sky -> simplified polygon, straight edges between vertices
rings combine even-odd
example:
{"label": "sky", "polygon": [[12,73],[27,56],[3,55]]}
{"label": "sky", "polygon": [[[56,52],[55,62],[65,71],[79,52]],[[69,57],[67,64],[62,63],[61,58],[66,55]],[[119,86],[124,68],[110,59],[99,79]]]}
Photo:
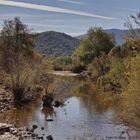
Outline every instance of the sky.
{"label": "sky", "polygon": [[92,27],[101,27],[104,29],[124,29],[124,23],[130,15],[136,15],[140,10],[140,0],[0,0],[0,30],[3,26],[3,20],[12,19],[15,17],[20,17],[21,20],[31,29],[35,32],[54,31],[63,32],[69,34],[73,36],[77,36],[86,33],[89,28]]}

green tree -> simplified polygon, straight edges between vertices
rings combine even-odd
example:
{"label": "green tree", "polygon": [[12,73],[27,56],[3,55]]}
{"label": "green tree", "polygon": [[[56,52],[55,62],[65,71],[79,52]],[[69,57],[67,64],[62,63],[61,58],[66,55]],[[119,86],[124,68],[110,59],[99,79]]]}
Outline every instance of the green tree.
{"label": "green tree", "polygon": [[115,46],[115,42],[113,36],[103,31],[102,28],[90,28],[87,34],[87,37],[81,41],[80,46],[75,52],[74,51],[73,57],[78,60],[78,61],[84,65],[89,64],[95,57],[99,58],[100,57],[102,53],[108,54],[111,49]]}
{"label": "green tree", "polygon": [[53,62],[53,66],[54,70],[63,70],[68,69],[66,68],[72,64],[72,58],[69,56],[60,56],[62,57],[57,57]]}

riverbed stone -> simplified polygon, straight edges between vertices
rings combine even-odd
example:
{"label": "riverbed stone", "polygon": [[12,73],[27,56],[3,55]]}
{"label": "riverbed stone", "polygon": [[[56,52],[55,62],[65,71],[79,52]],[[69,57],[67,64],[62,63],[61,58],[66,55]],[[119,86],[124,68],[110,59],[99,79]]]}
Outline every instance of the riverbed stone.
{"label": "riverbed stone", "polygon": [[47,135],[47,140],[53,140],[53,138],[50,134],[48,137]]}
{"label": "riverbed stone", "polygon": [[52,119],[48,119],[45,121],[51,122],[54,120]]}
{"label": "riverbed stone", "polygon": [[38,128],[38,126],[37,125],[33,125],[32,127],[34,130]]}

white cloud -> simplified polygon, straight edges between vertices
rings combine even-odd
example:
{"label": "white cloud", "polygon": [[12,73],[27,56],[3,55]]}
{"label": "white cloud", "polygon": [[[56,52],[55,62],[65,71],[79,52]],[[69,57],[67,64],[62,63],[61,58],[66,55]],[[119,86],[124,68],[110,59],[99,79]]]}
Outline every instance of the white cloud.
{"label": "white cloud", "polygon": [[49,14],[50,15],[43,14],[45,15],[42,14],[36,15],[34,14],[35,15],[31,14],[15,13],[3,13],[5,14],[0,14],[1,19],[11,18],[16,17],[30,18],[37,18],[35,17],[42,18],[49,18],[53,17],[53,16]]}
{"label": "white cloud", "polygon": [[32,9],[46,11],[60,13],[70,14],[82,16],[89,17],[97,18],[101,19],[110,20],[114,20],[117,19],[113,17],[103,16],[91,13],[80,11],[79,11],[68,9],[61,8],[57,7],[42,5],[35,4],[22,2],[18,2],[6,0],[0,0],[0,5],[14,6],[17,7]]}
{"label": "white cloud", "polygon": [[69,3],[76,4],[85,4],[82,2],[78,1],[66,0],[55,0],[57,1]]}

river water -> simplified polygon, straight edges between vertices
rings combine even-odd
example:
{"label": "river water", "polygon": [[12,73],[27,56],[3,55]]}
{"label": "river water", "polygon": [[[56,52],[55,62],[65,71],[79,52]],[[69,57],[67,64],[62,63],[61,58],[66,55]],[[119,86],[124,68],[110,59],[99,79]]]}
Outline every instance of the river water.
{"label": "river water", "polygon": [[[50,109],[43,109],[42,104],[40,97],[31,103],[23,107],[18,109],[14,109],[2,117],[0,114],[0,118],[6,121],[7,120],[19,127],[25,126],[30,128],[34,124],[38,126],[35,132],[39,134],[38,135],[46,137],[48,135],[52,135],[55,140],[99,140],[103,139],[108,140],[128,140],[130,139],[135,140],[139,139],[138,136],[139,135],[138,131],[129,129],[129,128],[122,124],[116,123],[114,121],[115,109],[111,106],[104,107],[106,106],[98,101],[103,99],[96,100],[93,91],[89,88],[89,84],[86,80],[72,77],[57,77],[51,85],[49,85],[49,90],[54,92],[56,97],[64,101],[64,106],[58,108]],[[54,121],[46,121],[51,118]],[[42,126],[45,129],[41,130]]]}

